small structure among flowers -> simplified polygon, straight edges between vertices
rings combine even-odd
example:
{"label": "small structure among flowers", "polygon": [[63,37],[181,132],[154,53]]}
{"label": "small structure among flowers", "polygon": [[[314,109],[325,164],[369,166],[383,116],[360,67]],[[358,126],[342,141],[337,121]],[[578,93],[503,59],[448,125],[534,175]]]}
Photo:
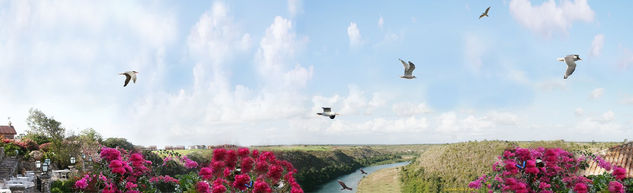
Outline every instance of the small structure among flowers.
{"label": "small structure among flowers", "polygon": [[606,163],[611,163],[615,165],[621,166],[622,168],[626,169],[626,177],[633,177],[633,142],[632,142],[610,148],[606,151],[606,155],[600,158],[605,162],[590,160],[587,168],[584,172],[585,175],[598,175],[602,174],[608,170],[600,166]]}

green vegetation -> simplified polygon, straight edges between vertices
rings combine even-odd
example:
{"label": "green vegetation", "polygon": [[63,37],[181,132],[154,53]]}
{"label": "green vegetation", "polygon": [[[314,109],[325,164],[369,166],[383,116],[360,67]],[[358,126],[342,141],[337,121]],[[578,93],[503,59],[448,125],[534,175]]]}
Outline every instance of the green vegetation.
{"label": "green vegetation", "polygon": [[403,168],[400,172],[403,192],[445,192],[453,190],[460,191],[467,191],[468,183],[483,174],[491,171],[491,166],[507,147],[508,148],[519,146],[526,148],[545,147],[559,147],[568,151],[594,151],[609,147],[620,143],[582,143],[566,142],[562,141],[511,142],[507,141],[494,141],[468,142],[452,144],[432,146],[423,153],[411,164]]}

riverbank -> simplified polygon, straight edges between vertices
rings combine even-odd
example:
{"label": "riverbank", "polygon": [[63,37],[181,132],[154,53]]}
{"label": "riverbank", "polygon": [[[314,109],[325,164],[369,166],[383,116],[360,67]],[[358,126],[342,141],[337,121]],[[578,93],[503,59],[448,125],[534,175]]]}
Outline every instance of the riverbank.
{"label": "riverbank", "polygon": [[401,184],[399,176],[400,167],[395,167],[393,168],[387,168],[381,169],[375,172],[368,175],[361,180],[359,184],[357,193],[401,193]]}

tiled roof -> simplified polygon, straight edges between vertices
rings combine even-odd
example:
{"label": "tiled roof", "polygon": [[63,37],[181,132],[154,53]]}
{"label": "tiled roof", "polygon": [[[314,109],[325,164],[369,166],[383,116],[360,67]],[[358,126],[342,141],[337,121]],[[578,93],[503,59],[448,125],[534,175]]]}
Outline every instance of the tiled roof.
{"label": "tiled roof", "polygon": [[[625,168],[627,172],[627,177],[633,177],[633,143],[629,143],[609,148],[606,152],[606,155],[602,158],[608,162],[615,166],[617,166]],[[588,169],[585,170],[585,175],[598,175],[604,173],[606,170],[598,166],[596,162],[590,160]]]}
{"label": "tiled roof", "polygon": [[14,126],[0,126],[0,134],[13,135],[17,134],[17,133],[13,127]]}

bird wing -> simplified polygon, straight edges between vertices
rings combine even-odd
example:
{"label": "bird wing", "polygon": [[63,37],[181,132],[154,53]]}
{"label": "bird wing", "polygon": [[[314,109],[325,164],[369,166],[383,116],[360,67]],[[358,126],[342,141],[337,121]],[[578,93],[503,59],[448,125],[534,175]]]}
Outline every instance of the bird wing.
{"label": "bird wing", "polygon": [[405,75],[412,75],[412,73],[415,69],[415,65],[411,62],[409,60],[408,65],[409,63],[409,68],[405,71]]}
{"label": "bird wing", "polygon": [[331,112],[331,108],[329,107],[322,107],[324,112],[327,113]]}
{"label": "bird wing", "polygon": [[126,76],[126,77],[124,85],[124,87],[127,86],[131,78],[131,77],[128,73],[124,73],[122,74]]}
{"label": "bird wing", "polygon": [[566,71],[565,77],[569,77],[575,70],[576,65],[575,64],[573,65],[569,65]]}
{"label": "bird wing", "polygon": [[485,10],[484,14],[487,15],[491,7],[490,6]]}
{"label": "bird wing", "polygon": [[132,74],[132,79],[134,83],[136,82],[136,78],[137,78],[136,74]]}
{"label": "bird wing", "polygon": [[400,59],[399,59],[402,64],[403,64],[405,73],[406,73],[407,69],[409,68],[409,64],[404,61]]}
{"label": "bird wing", "polygon": [[338,182],[343,188],[347,188],[346,184],[343,182],[339,180]]}

